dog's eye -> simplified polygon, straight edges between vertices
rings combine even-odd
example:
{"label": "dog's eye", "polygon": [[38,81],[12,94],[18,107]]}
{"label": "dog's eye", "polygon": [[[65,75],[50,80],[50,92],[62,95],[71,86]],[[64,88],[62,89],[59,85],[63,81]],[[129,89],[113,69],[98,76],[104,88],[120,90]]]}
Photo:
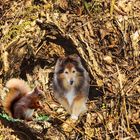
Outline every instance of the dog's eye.
{"label": "dog's eye", "polygon": [[65,74],[68,74],[68,71],[65,71]]}
{"label": "dog's eye", "polygon": [[75,70],[73,70],[72,73],[75,73]]}

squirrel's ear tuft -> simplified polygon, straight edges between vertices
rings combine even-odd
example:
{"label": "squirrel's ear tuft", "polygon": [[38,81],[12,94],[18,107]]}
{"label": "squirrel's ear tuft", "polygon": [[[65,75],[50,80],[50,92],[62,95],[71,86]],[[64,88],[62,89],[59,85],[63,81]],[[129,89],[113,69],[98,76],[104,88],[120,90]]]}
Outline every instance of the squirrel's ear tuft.
{"label": "squirrel's ear tuft", "polygon": [[36,86],[33,91],[36,93],[39,93],[40,91],[38,87]]}
{"label": "squirrel's ear tuft", "polygon": [[38,86],[34,87],[33,91],[36,92],[38,90],[37,87]]}
{"label": "squirrel's ear tuft", "polygon": [[34,93],[41,96],[45,96],[45,95],[43,91],[42,89],[41,91],[41,88],[37,86],[33,89],[33,91]]}

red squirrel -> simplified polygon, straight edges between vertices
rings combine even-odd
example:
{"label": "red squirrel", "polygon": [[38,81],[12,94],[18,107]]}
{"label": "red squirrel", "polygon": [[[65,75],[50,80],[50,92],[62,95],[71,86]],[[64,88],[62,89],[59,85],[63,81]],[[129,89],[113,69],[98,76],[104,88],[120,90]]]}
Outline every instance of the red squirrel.
{"label": "red squirrel", "polygon": [[86,104],[87,98],[88,100],[89,84],[89,80],[90,80],[87,72],[81,63],[80,57],[72,55],[62,58],[59,58],[55,66],[54,76],[53,83],[54,94],[56,98],[65,109],[71,114],[71,118],[75,120],[77,120],[79,115],[87,110]]}
{"label": "red squirrel", "polygon": [[3,106],[6,113],[8,113],[8,115],[14,118],[26,120],[32,120],[32,116],[34,111],[34,109],[41,108],[40,102],[39,102],[40,100],[43,96],[43,91],[36,87],[31,91],[31,90],[27,84],[26,83],[26,82],[20,79],[12,78],[6,84],[6,86],[9,90],[5,97],[3,101]]}

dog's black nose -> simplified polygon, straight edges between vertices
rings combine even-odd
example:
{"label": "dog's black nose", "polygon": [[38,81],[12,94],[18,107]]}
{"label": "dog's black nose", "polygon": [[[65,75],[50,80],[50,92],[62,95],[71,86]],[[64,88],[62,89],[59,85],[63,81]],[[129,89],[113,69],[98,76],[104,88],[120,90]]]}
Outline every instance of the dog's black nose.
{"label": "dog's black nose", "polygon": [[72,80],[70,80],[70,85],[72,85],[74,81]]}

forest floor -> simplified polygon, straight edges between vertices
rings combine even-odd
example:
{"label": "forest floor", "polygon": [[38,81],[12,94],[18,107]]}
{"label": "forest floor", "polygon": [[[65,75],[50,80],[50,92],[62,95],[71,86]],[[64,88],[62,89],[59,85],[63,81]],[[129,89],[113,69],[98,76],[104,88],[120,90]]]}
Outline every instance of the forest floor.
{"label": "forest floor", "polygon": [[[18,77],[24,79],[32,87],[35,85],[40,85],[46,94],[46,99],[42,101],[44,109],[35,111],[34,116],[34,120],[29,122],[21,120],[16,120],[11,118],[6,115],[0,102],[0,140],[35,140],[39,139],[50,140],[66,140],[70,139],[77,140],[89,140],[93,139],[98,140],[135,140],[140,139],[140,1],[138,0],[90,0],[27,0],[0,0],[0,86],[0,92],[1,96],[0,100],[1,102],[5,93],[4,87],[7,80],[13,77]],[[76,54],[80,56],[83,64],[90,76],[90,86],[89,99],[87,103],[88,111],[79,117],[78,122],[70,122],[68,112],[53,98],[52,82],[54,67],[57,59],[61,56],[66,56],[72,54]]]}

